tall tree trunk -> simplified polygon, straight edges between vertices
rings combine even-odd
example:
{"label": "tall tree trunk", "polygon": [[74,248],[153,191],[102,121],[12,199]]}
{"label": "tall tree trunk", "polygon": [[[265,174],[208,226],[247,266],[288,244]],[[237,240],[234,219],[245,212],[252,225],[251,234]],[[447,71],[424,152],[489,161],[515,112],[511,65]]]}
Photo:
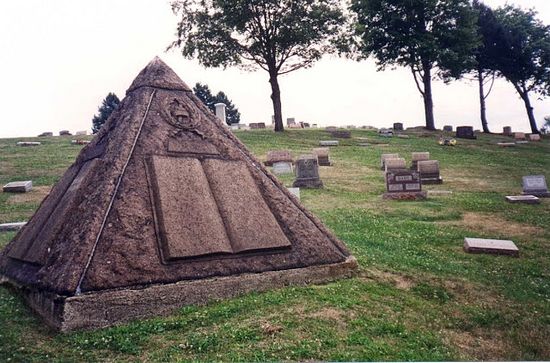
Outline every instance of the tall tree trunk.
{"label": "tall tree trunk", "polygon": [[275,131],[279,132],[284,130],[283,122],[282,117],[282,111],[280,94],[280,90],[279,86],[276,72],[270,72],[270,77],[269,82],[271,86],[272,92],[271,97],[273,105],[275,125]]}
{"label": "tall tree trunk", "polygon": [[479,92],[480,102],[480,114],[483,131],[485,133],[490,133],[486,116],[486,107],[484,89],[484,81],[483,72],[481,68],[479,68],[478,71]]}
{"label": "tall tree trunk", "polygon": [[427,65],[423,65],[423,81],[424,91],[423,95],[426,125],[426,129],[431,130],[435,130],[435,124],[433,110],[432,88],[431,85],[431,66]]}
{"label": "tall tree trunk", "polygon": [[524,103],[528,117],[531,129],[532,134],[538,134],[540,133],[537,127],[537,126],[533,111],[533,107],[531,105],[529,97],[529,92],[525,87],[525,85],[518,85],[515,83],[511,82],[518,93],[524,102]]}

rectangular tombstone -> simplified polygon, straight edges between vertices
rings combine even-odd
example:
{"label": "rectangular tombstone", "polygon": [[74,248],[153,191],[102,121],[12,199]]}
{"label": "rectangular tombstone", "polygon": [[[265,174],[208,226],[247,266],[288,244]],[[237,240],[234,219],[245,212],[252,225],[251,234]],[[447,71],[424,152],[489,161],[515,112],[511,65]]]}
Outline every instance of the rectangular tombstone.
{"label": "rectangular tombstone", "polygon": [[335,138],[351,138],[351,134],[350,131],[342,130],[333,130],[335,131],[330,131],[331,136]]}
{"label": "rectangular tombstone", "polygon": [[51,137],[53,136],[53,132],[44,132],[40,134],[39,133],[38,137]]}
{"label": "rectangular tombstone", "polygon": [[17,142],[17,146],[21,146],[25,147],[30,146],[37,146],[41,145],[41,142],[33,142],[24,141],[20,142]]}
{"label": "rectangular tombstone", "polygon": [[411,166],[411,170],[417,170],[417,165],[418,161],[423,161],[430,160],[430,153],[428,152],[412,152]]}
{"label": "rectangular tombstone", "polygon": [[379,136],[386,137],[393,137],[393,130],[385,128],[380,128],[378,132]]}
{"label": "rectangular tombstone", "polygon": [[299,201],[300,199],[300,188],[296,187],[289,187],[291,188],[287,188],[289,192],[295,196]]}
{"label": "rectangular tombstone", "polygon": [[385,170],[385,160],[388,159],[395,158],[399,158],[399,154],[393,153],[394,154],[390,154],[386,153],[387,154],[382,154],[381,157],[380,162],[380,166],[382,170]]}
{"label": "rectangular tombstone", "polygon": [[68,136],[72,135],[69,130],[61,130],[59,133],[60,136]]}
{"label": "rectangular tombstone", "polygon": [[273,163],[273,168],[272,170],[274,174],[278,175],[287,174],[292,174],[293,172],[292,162],[280,161],[277,162]]}
{"label": "rectangular tombstone", "polygon": [[296,123],[295,118],[287,118],[287,121],[286,119],[287,126],[295,125]]}
{"label": "rectangular tombstone", "polygon": [[417,170],[420,174],[421,179],[423,184],[441,184],[442,180],[440,176],[439,162],[436,160],[426,160],[422,161],[417,161]]}
{"label": "rectangular tombstone", "polygon": [[472,238],[466,237],[464,240],[464,250],[469,253],[482,253],[502,255],[508,255],[516,257],[519,257],[519,250],[513,241],[507,240],[486,239],[476,238]]}
{"label": "rectangular tombstone", "polygon": [[288,162],[292,163],[293,161],[292,155],[290,150],[270,150],[267,154],[267,159],[265,163],[263,163],[267,166],[272,166],[274,163],[279,162]]}
{"label": "rectangular tombstone", "polygon": [[514,139],[517,140],[526,140],[526,136],[525,133],[521,132],[515,132],[514,135]]}
{"label": "rectangular tombstone", "polygon": [[504,127],[503,128],[503,135],[508,136],[512,136],[512,128],[510,126],[506,126]]}
{"label": "rectangular tombstone", "polygon": [[453,126],[449,125],[445,125],[443,128],[443,131],[448,132],[452,132],[453,130]]}
{"label": "rectangular tombstone", "polygon": [[30,181],[21,181],[11,182],[3,186],[3,192],[11,192],[24,193],[29,191],[32,190],[32,181],[28,180]]}
{"label": "rectangular tombstone", "polygon": [[76,131],[75,135],[78,136],[82,136],[87,135],[87,131],[85,130],[81,131]]}
{"label": "rectangular tombstone", "polygon": [[510,202],[511,203],[515,203],[536,204],[540,204],[540,200],[538,197],[531,195],[522,195],[518,196],[507,196],[505,197],[506,201]]}
{"label": "rectangular tombstone", "polygon": [[318,160],[319,166],[332,166],[332,164],[329,157],[329,150],[328,146],[323,148],[315,148],[312,150],[313,154],[317,156]]}
{"label": "rectangular tombstone", "polygon": [[538,134],[529,134],[528,137],[529,140],[532,141],[540,141],[541,139],[540,135]]}
{"label": "rectangular tombstone", "polygon": [[[383,198],[386,199],[413,200],[426,198],[426,192],[422,192],[420,176],[418,172],[405,169],[400,169],[398,170],[390,170],[385,173],[386,185],[386,193],[384,193]],[[396,159],[388,159],[392,161]]]}
{"label": "rectangular tombstone", "polygon": [[316,155],[302,155],[297,159],[296,164],[296,178],[293,183],[293,187],[314,188],[320,188],[324,185],[320,179],[319,174],[318,161]]}
{"label": "rectangular tombstone", "polygon": [[456,136],[457,138],[470,139],[475,139],[477,138],[474,133],[473,127],[469,126],[460,126],[456,128]]}
{"label": "rectangular tombstone", "polygon": [[386,158],[384,162],[386,172],[393,170],[398,170],[405,169],[406,167],[406,163],[404,158]]}
{"label": "rectangular tombstone", "polygon": [[16,231],[22,228],[28,222],[17,222],[13,223],[6,223],[0,224],[0,232],[12,231]]}
{"label": "rectangular tombstone", "polygon": [[321,140],[320,142],[319,140],[319,145],[322,146],[337,146],[339,145],[339,141],[337,140]]}
{"label": "rectangular tombstone", "polygon": [[398,131],[403,131],[404,127],[403,129],[403,123],[401,123],[397,122],[393,124],[393,130]]}
{"label": "rectangular tombstone", "polygon": [[523,176],[522,181],[523,190],[522,194],[527,195],[532,195],[538,197],[550,197],[550,193],[547,186],[546,180],[544,175],[532,175],[528,176]]}

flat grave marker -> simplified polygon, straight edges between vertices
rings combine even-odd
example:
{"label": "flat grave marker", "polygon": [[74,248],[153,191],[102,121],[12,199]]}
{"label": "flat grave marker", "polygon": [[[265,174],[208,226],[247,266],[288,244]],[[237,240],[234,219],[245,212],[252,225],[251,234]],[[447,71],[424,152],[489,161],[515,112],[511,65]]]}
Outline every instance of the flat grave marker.
{"label": "flat grave marker", "polygon": [[321,140],[320,142],[319,140],[319,145],[322,146],[337,146],[339,145],[339,141],[337,140]]}
{"label": "flat grave marker", "polygon": [[483,253],[501,255],[509,255],[515,257],[519,257],[519,250],[513,241],[507,240],[485,239],[479,238],[475,238],[466,237],[464,240],[464,250],[469,253]]}
{"label": "flat grave marker", "polygon": [[29,191],[32,190],[32,181],[14,181],[16,182],[11,182],[3,186],[3,192],[7,192],[24,193]]}
{"label": "flat grave marker", "polygon": [[521,195],[519,196],[507,196],[506,195],[505,200],[511,203],[516,203],[535,204],[540,204],[540,200],[538,197],[531,195]]}
{"label": "flat grave marker", "polygon": [[21,146],[25,147],[32,146],[37,146],[41,145],[41,142],[32,142],[25,141],[21,142],[17,142],[17,146]]}

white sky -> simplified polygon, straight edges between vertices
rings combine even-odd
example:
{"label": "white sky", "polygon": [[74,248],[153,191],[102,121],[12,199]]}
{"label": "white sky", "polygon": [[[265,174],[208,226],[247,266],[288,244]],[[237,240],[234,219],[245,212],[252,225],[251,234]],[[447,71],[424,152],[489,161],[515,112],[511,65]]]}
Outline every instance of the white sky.
{"label": "white sky", "polygon": [[[34,136],[44,131],[76,130],[90,130],[92,118],[107,92],[114,91],[121,99],[137,73],[157,54],[173,68],[191,88],[196,82],[207,83],[214,92],[223,90],[241,110],[242,122],[271,122],[272,109],[267,73],[261,70],[251,73],[236,69],[204,69],[195,61],[186,60],[175,51],[164,53],[165,49],[175,37],[177,19],[172,13],[168,1],[150,0],[26,0],[24,1],[0,1],[0,64],[2,71],[2,83],[0,89],[0,137]],[[424,124],[422,99],[409,72],[401,69],[376,72],[373,61],[357,62],[335,58],[326,58],[310,69],[298,71],[280,78],[284,118],[294,116],[297,120],[327,125],[357,125],[390,126],[393,122],[402,121],[406,127]],[[479,126],[477,84],[462,81],[446,85],[439,82],[434,84],[436,126],[440,128],[445,124]],[[523,104],[510,84],[499,80],[488,102],[488,116],[491,129],[500,132],[505,125],[511,125],[514,130],[530,131]],[[535,7],[544,23],[550,24],[550,0],[507,0],[523,7]],[[533,96],[536,120],[542,126],[544,116],[550,115],[550,99],[538,100]],[[506,0],[484,0],[490,6],[502,6]]]}

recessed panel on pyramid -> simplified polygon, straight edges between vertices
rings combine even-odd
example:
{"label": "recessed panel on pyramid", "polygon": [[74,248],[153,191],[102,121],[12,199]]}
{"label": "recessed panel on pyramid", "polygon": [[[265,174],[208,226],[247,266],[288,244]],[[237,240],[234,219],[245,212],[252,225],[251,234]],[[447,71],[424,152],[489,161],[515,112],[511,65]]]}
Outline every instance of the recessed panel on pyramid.
{"label": "recessed panel on pyramid", "polygon": [[204,303],[212,299],[228,298],[251,291],[261,291],[286,285],[329,281],[354,274],[358,265],[344,245],[312,214],[303,207],[288,191],[202,103],[170,68],[156,57],[138,75],[128,90],[126,96],[89,145],[84,147],[74,163],[56,184],[27,224],[0,253],[0,280],[20,288],[29,304],[50,326],[63,331],[104,327],[144,317],[169,314],[184,305]]}

